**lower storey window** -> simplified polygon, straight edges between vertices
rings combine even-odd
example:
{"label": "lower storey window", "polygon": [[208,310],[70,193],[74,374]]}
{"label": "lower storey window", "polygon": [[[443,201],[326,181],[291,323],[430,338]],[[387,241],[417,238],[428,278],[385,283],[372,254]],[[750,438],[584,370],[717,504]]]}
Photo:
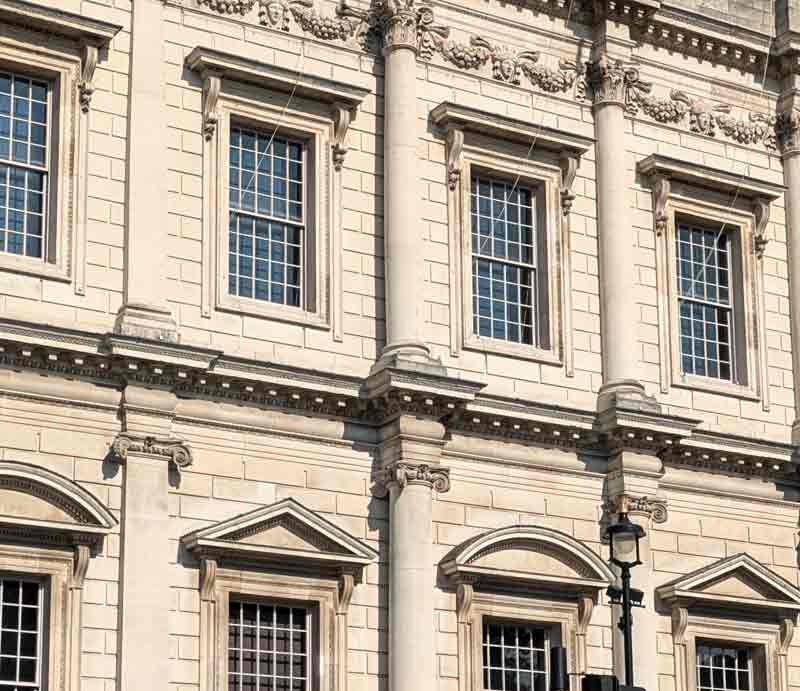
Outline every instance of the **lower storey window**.
{"label": "lower storey window", "polygon": [[751,649],[744,647],[730,647],[711,644],[697,643],[697,691],[750,691],[754,688],[752,682],[753,664]]}
{"label": "lower storey window", "polygon": [[305,608],[240,601],[231,601],[229,608],[229,634],[228,691],[308,691],[311,687],[309,680],[310,630],[310,612]]}
{"label": "lower storey window", "polygon": [[547,691],[547,672],[546,663],[547,635],[545,629],[530,625],[489,621],[484,623],[483,650],[483,688],[492,691]]}
{"label": "lower storey window", "polygon": [[42,593],[43,588],[41,583],[6,577],[0,577],[0,691],[37,691],[43,688],[42,675]]}

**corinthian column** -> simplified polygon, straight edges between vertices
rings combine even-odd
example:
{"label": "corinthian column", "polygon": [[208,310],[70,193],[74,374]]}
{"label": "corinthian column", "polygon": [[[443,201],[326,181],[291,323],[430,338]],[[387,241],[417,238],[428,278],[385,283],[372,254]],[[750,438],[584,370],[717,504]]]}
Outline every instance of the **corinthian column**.
{"label": "corinthian column", "polygon": [[[782,101],[783,112],[779,115],[778,126],[778,139],[782,155],[784,173],[786,214],[786,223],[788,259],[790,324],[791,324],[793,369],[795,373],[800,372],[800,306],[800,103],[797,99],[798,95],[792,91]],[[794,382],[795,417],[792,430],[793,442],[800,442],[800,375],[795,374]]]}
{"label": "corinthian column", "polygon": [[438,465],[445,430],[440,423],[403,415],[384,428],[382,452],[383,460],[380,483],[389,496],[390,506],[389,678],[392,691],[418,691],[435,686],[436,677],[435,602],[435,572],[432,549],[432,491],[446,492],[449,488],[449,470]]}
{"label": "corinthian column", "polygon": [[426,362],[430,360],[429,349],[421,336],[425,318],[422,286],[424,279],[424,252],[418,201],[419,197],[416,148],[417,144],[416,84],[417,30],[423,9],[415,7],[415,0],[383,0],[380,18],[382,28],[385,60],[384,99],[384,220],[387,341],[382,354],[382,364],[400,359],[408,359]]}
{"label": "corinthian column", "polygon": [[598,407],[601,411],[619,406],[657,409],[655,402],[647,399],[639,379],[638,364],[640,356],[636,333],[637,314],[634,246],[630,222],[627,173],[625,163],[625,126],[624,109],[627,84],[637,72],[603,53],[592,66],[589,75],[593,96],[596,148],[599,259],[600,265],[601,329],[603,360],[603,384],[599,392]]}

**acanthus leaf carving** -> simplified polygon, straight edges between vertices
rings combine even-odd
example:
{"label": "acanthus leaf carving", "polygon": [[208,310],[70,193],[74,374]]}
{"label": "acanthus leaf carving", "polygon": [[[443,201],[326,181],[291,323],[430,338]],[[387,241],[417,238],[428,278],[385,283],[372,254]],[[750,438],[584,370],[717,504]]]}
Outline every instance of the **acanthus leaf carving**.
{"label": "acanthus leaf carving", "polygon": [[630,102],[630,93],[631,85],[639,82],[639,72],[636,68],[604,54],[598,60],[589,64],[587,72],[587,80],[592,92],[594,105],[601,105],[607,103],[617,103],[624,106]]}
{"label": "acanthus leaf carving", "polygon": [[792,108],[782,112],[777,116],[775,129],[776,133],[776,144],[784,155],[788,154],[797,153],[800,149],[800,109],[796,108]]}

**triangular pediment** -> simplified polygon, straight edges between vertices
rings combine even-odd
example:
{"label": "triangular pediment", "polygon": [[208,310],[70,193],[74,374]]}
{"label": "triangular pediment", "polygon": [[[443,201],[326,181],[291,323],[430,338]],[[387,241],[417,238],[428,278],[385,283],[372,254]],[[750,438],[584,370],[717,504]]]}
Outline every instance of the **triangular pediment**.
{"label": "triangular pediment", "polygon": [[665,584],[657,589],[657,593],[664,602],[680,601],[688,606],[709,607],[728,605],[768,610],[800,610],[800,590],[779,575],[745,553],[722,560]]}
{"label": "triangular pediment", "polygon": [[375,550],[337,526],[305,507],[294,499],[289,498],[268,506],[245,513],[185,535],[182,540],[187,549],[198,554],[238,560],[281,563],[287,566],[296,567],[305,564],[326,564],[332,567],[363,566],[378,557]]}

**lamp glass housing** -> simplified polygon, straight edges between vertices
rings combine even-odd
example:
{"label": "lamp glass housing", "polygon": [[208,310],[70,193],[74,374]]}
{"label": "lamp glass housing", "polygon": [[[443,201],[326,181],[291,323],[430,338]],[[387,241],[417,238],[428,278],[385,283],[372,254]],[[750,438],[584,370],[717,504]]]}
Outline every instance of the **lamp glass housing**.
{"label": "lamp glass housing", "polygon": [[626,566],[631,567],[641,564],[640,555],[640,541],[646,534],[642,527],[631,522],[626,513],[620,513],[616,523],[608,527],[607,532],[610,544],[610,555],[612,563],[621,567]]}

